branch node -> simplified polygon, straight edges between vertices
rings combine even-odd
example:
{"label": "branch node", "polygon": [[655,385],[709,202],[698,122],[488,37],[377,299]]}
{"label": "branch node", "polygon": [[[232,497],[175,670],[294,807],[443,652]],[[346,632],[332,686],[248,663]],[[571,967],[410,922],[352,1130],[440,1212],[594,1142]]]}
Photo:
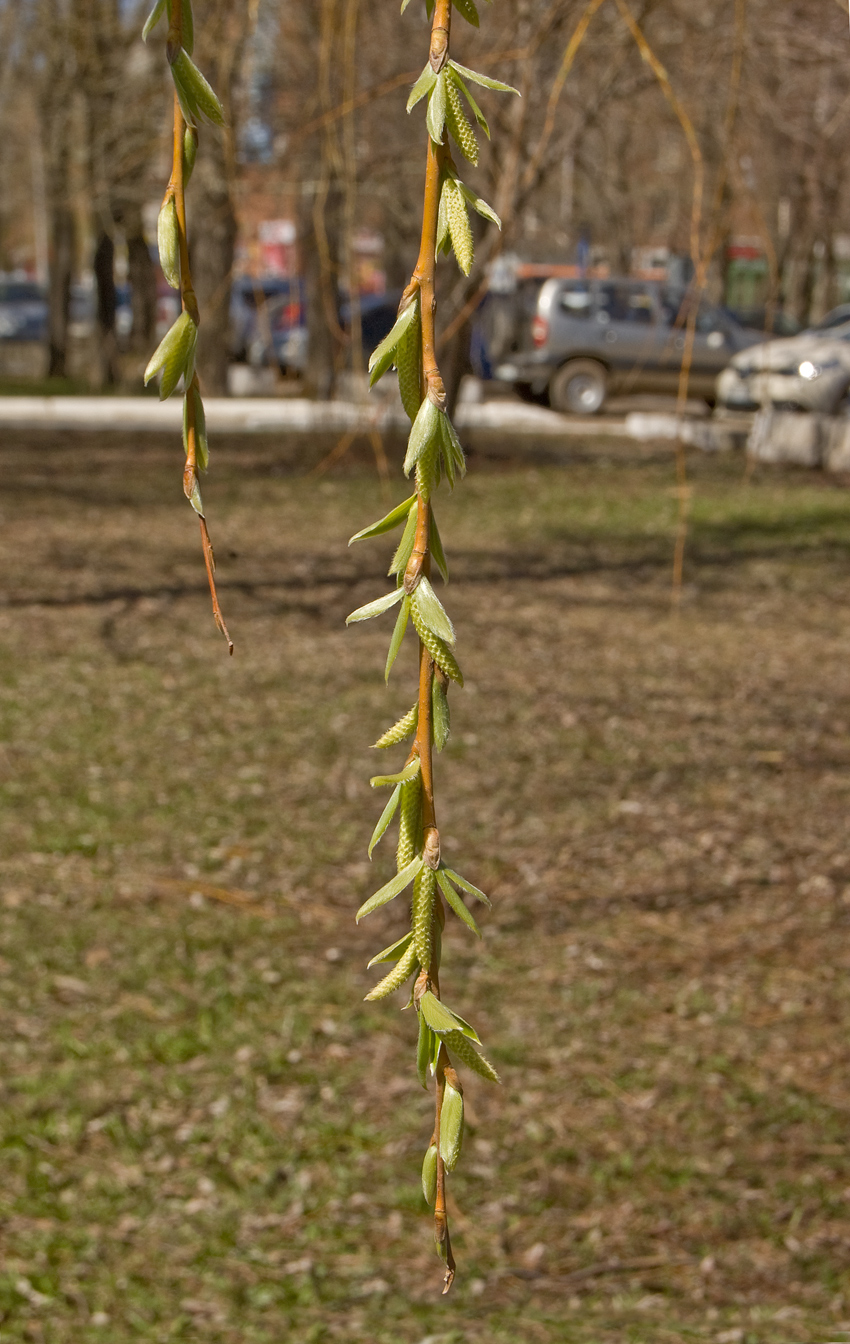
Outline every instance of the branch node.
{"label": "branch node", "polygon": [[432,29],[429,56],[429,61],[433,70],[437,75],[444,67],[449,57],[449,33],[447,28],[440,26],[436,26]]}

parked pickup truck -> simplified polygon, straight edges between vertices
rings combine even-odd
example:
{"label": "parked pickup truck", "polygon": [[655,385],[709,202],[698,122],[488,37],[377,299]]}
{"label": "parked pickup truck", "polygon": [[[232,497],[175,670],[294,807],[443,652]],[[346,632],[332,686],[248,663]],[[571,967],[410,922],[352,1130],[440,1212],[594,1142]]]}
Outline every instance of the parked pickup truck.
{"label": "parked pickup truck", "polygon": [[[592,414],[602,411],[607,395],[650,392],[676,394],[685,342],[683,294],[656,282],[616,279],[548,279],[540,287],[531,317],[518,324],[514,350],[506,351],[494,370],[494,378],[513,384],[520,396],[542,402],[562,412]],[[691,394],[713,401],[717,376],[737,352],[764,339],[764,334],[743,328],[726,311],[702,301],[698,309],[690,379]]]}

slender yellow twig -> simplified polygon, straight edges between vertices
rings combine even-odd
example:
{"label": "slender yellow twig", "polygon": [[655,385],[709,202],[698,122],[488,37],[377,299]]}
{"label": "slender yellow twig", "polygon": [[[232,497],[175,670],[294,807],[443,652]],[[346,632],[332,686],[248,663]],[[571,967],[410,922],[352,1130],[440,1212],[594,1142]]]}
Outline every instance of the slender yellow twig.
{"label": "slender yellow twig", "polygon": [[[181,308],[191,317],[196,329],[201,321],[191,276],[185,196],[184,148],[187,126],[176,90],[174,95],[172,171],[164,200],[173,199],[176,213],[179,257]],[[200,392],[197,374],[194,370],[185,394],[186,454],[183,476],[184,493],[191,502],[198,486],[196,394]],[[215,623],[226,639],[229,653],[233,655],[234,647],[221,611],[215,581],[215,561],[205,517],[198,512],[203,551]],[[168,41],[179,48],[183,40],[183,8],[180,3],[172,7]]]}

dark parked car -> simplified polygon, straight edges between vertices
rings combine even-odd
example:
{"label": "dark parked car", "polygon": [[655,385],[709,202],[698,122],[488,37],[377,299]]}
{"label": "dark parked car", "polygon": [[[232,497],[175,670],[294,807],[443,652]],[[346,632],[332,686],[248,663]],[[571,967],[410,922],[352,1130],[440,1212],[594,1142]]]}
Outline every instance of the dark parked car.
{"label": "dark parked car", "polygon": [[272,366],[276,360],[282,371],[301,372],[306,367],[307,345],[307,334],[301,285],[295,281],[287,285],[287,290],[267,299],[264,307],[256,306],[252,335],[247,348],[247,361],[254,366]]}
{"label": "dark parked car", "polygon": [[[307,332],[302,289],[295,281],[291,290],[267,301],[264,314],[258,311],[254,338],[248,346],[248,361],[254,365],[269,365],[275,358],[282,370],[303,371],[307,361]],[[389,332],[395,323],[401,289],[379,295],[363,294],[360,298],[360,317],[363,352],[366,359],[372,351]],[[351,306],[346,300],[340,307],[339,318],[341,326],[346,330],[350,328]],[[269,334],[274,355],[269,348]]]}
{"label": "dark parked car", "polygon": [[47,299],[44,289],[34,281],[2,279],[0,283],[0,339],[19,341],[44,341],[47,335],[48,315]]}
{"label": "dark parked car", "polygon": [[[540,288],[529,317],[519,323],[513,349],[504,353],[494,370],[494,378],[513,384],[521,396],[547,403],[559,411],[589,414],[600,412],[609,393],[676,393],[685,341],[682,305],[684,295],[659,283],[618,279],[547,279]],[[692,393],[713,400],[716,376],[737,352],[765,338],[762,334],[741,327],[726,311],[702,301],[697,314],[690,383]],[[526,314],[531,306],[526,295]]]}
{"label": "dark parked car", "polygon": [[258,279],[242,276],[235,279],[231,288],[229,313],[230,329],[230,356],[237,361],[245,360],[252,345],[263,333],[263,309],[279,299],[287,303],[300,301],[299,282],[285,278],[269,277]]}

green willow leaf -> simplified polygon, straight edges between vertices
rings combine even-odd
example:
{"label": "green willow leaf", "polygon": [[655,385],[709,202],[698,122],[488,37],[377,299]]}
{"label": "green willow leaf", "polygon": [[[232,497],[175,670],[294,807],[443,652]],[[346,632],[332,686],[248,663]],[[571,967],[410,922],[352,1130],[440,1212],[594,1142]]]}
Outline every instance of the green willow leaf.
{"label": "green willow leaf", "polygon": [[521,96],[518,90],[513,87],[472,70],[450,59],[448,63],[452,70],[469,80],[491,90],[511,93]]}
{"label": "green willow leaf", "polygon": [[209,448],[204,405],[197,383],[193,380],[188,393],[193,399],[195,419],[196,453],[196,459],[199,469],[206,471],[209,463]]}
{"label": "green willow leaf", "polygon": [[482,217],[495,224],[501,230],[502,225],[499,217],[493,209],[483,199],[479,197],[463,183],[458,179],[457,184],[469,205]]}
{"label": "green willow leaf", "polygon": [[411,506],[416,504],[416,496],[413,495],[398,505],[379,521],[363,529],[351,537],[348,543],[349,546],[359,540],[375,537],[392,530],[403,522],[408,517]]}
{"label": "green willow leaf", "polygon": [[447,415],[442,415],[440,425],[441,453],[440,457],[442,469],[445,473],[450,489],[454,490],[455,480],[455,461],[451,443],[447,429],[448,419]]}
{"label": "green willow leaf", "polygon": [[445,73],[443,70],[437,77],[429,98],[426,122],[429,135],[432,141],[437,144],[443,144],[443,133],[445,125],[447,98]]}
{"label": "green willow leaf", "polygon": [[422,1087],[427,1089],[429,1068],[434,1051],[435,1037],[420,1011],[419,1020],[417,1051],[417,1073]]}
{"label": "green willow leaf", "polygon": [[458,1030],[463,1031],[466,1024],[442,1003],[429,989],[422,995],[419,1005],[421,1014],[432,1031],[440,1035],[448,1031]]}
{"label": "green willow leaf", "polygon": [[428,62],[413,86],[408,99],[406,110],[409,114],[415,105],[426,95],[430,93],[437,81],[438,77]]}
{"label": "green willow leaf", "polygon": [[184,310],[163,338],[150,360],[145,371],[144,380],[145,386],[161,370],[160,400],[165,400],[174,392],[181,378],[188,370],[193,361],[197,334],[197,327],[189,313]]}
{"label": "green willow leaf", "polygon": [[357,609],[346,618],[346,625],[374,618],[386,611],[404,598],[403,588],[397,588]]}
{"label": "green willow leaf", "polygon": [[412,930],[371,959],[367,964],[367,969],[379,964],[390,961],[396,961],[401,958],[411,944],[413,936]]}
{"label": "green willow leaf", "polygon": [[449,75],[456,87],[462,92],[468,103],[477,123],[489,140],[490,132],[487,120],[477,102],[471,93],[467,85],[456,70],[450,68]]}
{"label": "green willow leaf", "polygon": [[376,775],[370,779],[370,785],[374,788],[406,783],[416,778],[420,772],[420,761],[418,755],[400,771],[391,775]]}
{"label": "green willow leaf", "polygon": [[162,17],[165,11],[166,5],[166,0],[157,0],[144,24],[142,31],[142,39],[146,42],[151,33]]}
{"label": "green willow leaf", "polygon": [[480,890],[456,872],[445,865],[442,865],[443,870],[452,883],[469,893],[485,904],[488,908],[492,908],[492,903],[488,897]]}
{"label": "green willow leaf", "polygon": [[480,26],[479,16],[473,0],[451,0],[454,6],[464,19],[476,28]]}
{"label": "green willow leaf", "polygon": [[461,1026],[461,1029],[464,1035],[478,1044],[480,1044],[480,1040],[476,1031],[467,1021],[455,1013],[454,1015]]}
{"label": "green willow leaf", "polygon": [[422,857],[417,855],[400,871],[361,906],[355,918],[357,923],[366,916],[393,899],[411,883],[422,866],[423,862]]}
{"label": "green willow leaf", "polygon": [[371,860],[373,850],[386,831],[398,807],[401,795],[401,784],[397,784],[374,829],[368,848],[368,856]]}
{"label": "green willow leaf", "polygon": [[410,614],[411,603],[409,596],[404,596],[390,642],[385,669],[385,682],[388,682],[390,672],[400,649],[407,627]]}
{"label": "green willow leaf", "polygon": [[180,48],[175,56],[171,66],[176,90],[182,106],[185,99],[192,114],[187,120],[194,122],[198,115],[207,120],[220,126],[225,124],[224,114],[219,100],[212,88],[184,49]]}
{"label": "green willow leaf", "polygon": [[404,472],[407,477],[426,449],[438,441],[440,432],[439,418],[441,413],[430,398],[426,396],[413,423],[409,437],[407,451],[404,462]]}
{"label": "green willow leaf", "polygon": [[436,635],[450,645],[454,645],[456,639],[453,625],[427,577],[423,576],[411,597],[420,617]]}
{"label": "green willow leaf", "polygon": [[418,302],[413,299],[399,316],[390,332],[373,351],[369,361],[370,387],[374,385],[393,364],[396,348],[410,325],[416,318],[418,311]]}
{"label": "green willow leaf", "polygon": [[403,574],[412,553],[415,537],[417,521],[417,507],[415,501],[410,510],[407,523],[398,546],[394,555],[388,572],[389,576]]}
{"label": "green willow leaf", "polygon": [[462,478],[466,473],[466,461],[460,441],[448,415],[445,414],[441,426],[444,451],[444,458],[452,460],[454,469]]}
{"label": "green willow leaf", "polygon": [[181,0],[182,45],[188,54],[191,55],[194,47],[194,20],[191,0]]}
{"label": "green willow leaf", "polygon": [[188,125],[196,127],[198,122],[202,120],[200,111],[188,87],[172,66],[172,75],[175,89],[183,118]]}
{"label": "green willow leaf", "polygon": [[437,880],[447,902],[456,915],[462,920],[478,938],[483,937],[477,923],[460,896],[452,886],[446,875],[445,869],[437,871]]}

